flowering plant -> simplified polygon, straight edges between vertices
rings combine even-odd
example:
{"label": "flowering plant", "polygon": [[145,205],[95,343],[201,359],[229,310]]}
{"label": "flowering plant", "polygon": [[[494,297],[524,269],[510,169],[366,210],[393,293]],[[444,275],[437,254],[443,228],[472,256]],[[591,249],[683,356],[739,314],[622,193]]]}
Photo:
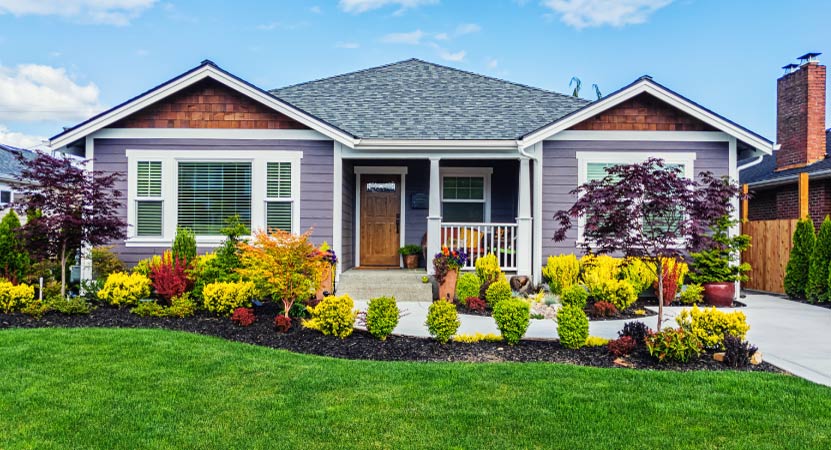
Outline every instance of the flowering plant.
{"label": "flowering plant", "polygon": [[442,251],[436,254],[433,261],[435,276],[436,280],[440,283],[442,283],[447,273],[452,270],[457,270],[465,264],[469,256],[461,249],[450,249],[443,245]]}

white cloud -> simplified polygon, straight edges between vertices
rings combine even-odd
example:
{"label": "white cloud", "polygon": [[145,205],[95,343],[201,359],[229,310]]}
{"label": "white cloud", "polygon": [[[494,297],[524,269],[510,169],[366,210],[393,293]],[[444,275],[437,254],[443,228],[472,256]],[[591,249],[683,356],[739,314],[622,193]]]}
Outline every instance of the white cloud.
{"label": "white cloud", "polygon": [[449,35],[447,33],[441,32],[443,33],[438,33],[433,36],[435,40],[447,40],[449,39]]}
{"label": "white cloud", "polygon": [[439,0],[339,0],[339,7],[346,12],[358,14],[392,5],[399,6],[399,12],[404,10],[424,5],[436,4]]}
{"label": "white cloud", "polygon": [[83,23],[104,24],[119,26],[129,25],[130,21],[155,4],[158,0],[0,0],[0,14],[11,14],[16,16],[35,15],[45,16],[54,15],[79,21]]}
{"label": "white cloud", "polygon": [[416,30],[412,32],[395,33],[388,34],[382,37],[380,41],[387,43],[417,45],[421,44],[421,39],[425,36],[424,32],[420,30]]}
{"label": "white cloud", "polygon": [[309,10],[312,13],[316,14],[320,14],[322,11],[322,10],[320,6],[315,5],[315,6],[310,7]]}
{"label": "white cloud", "polygon": [[355,42],[337,42],[335,46],[336,48],[349,49],[356,49],[360,47],[360,44]]}
{"label": "white cloud", "polygon": [[471,23],[463,24],[458,26],[455,33],[458,36],[474,33],[481,31],[481,27],[479,25]]}
{"label": "white cloud", "polygon": [[93,83],[82,85],[78,84],[66,73],[65,69],[42,65],[28,64],[10,68],[0,66],[0,120],[28,121],[81,119],[93,115],[103,109],[99,102],[99,88]]}
{"label": "white cloud", "polygon": [[439,57],[444,60],[456,62],[463,61],[466,55],[466,51],[460,51],[453,53],[441,48],[439,50]]}
{"label": "white cloud", "polygon": [[674,0],[546,0],[542,3],[559,15],[561,21],[568,25],[578,29],[608,25],[618,27],[627,25],[644,23],[652,13],[670,4]]}
{"label": "white cloud", "polygon": [[4,125],[0,123],[0,143],[20,148],[31,149],[35,147],[42,147],[45,137],[33,136],[18,132],[14,132],[10,130]]}
{"label": "white cloud", "polygon": [[498,60],[494,58],[488,58],[486,61],[486,66],[490,69],[496,69],[498,66]]}

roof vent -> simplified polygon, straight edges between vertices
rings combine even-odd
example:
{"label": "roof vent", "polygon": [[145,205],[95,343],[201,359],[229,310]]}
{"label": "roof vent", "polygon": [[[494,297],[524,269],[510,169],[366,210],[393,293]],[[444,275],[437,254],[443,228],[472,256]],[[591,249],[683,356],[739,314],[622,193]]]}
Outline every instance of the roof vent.
{"label": "roof vent", "polygon": [[800,66],[797,64],[792,63],[781,67],[785,70],[785,74],[789,74],[795,72]]}
{"label": "roof vent", "polygon": [[800,65],[802,65],[810,63],[817,63],[818,61],[817,56],[821,55],[821,53],[817,53],[809,52],[797,58],[800,61]]}

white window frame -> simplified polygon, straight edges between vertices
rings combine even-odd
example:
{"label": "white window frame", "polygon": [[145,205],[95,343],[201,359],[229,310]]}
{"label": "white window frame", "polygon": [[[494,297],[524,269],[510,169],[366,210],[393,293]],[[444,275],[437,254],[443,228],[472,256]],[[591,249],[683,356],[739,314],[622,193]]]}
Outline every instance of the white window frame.
{"label": "white window frame", "polygon": [[[156,158],[137,158],[132,164],[132,176],[128,175],[130,187],[135,191],[135,197],[129,202],[134,209],[129,214],[131,220],[128,230],[132,229],[132,233],[137,237],[137,226],[138,220],[137,205],[139,201],[158,202],[162,202],[161,228],[163,237],[165,226],[165,205],[164,192],[166,183],[165,178],[165,169],[167,164],[162,159]],[[139,162],[161,162],[161,196],[138,196],[137,192],[137,167]],[[158,239],[162,236],[141,236],[142,239]]]}
{"label": "white window frame", "polygon": [[[675,152],[669,153],[618,151],[612,152],[578,151],[576,155],[578,170],[578,186],[582,185],[587,182],[588,163],[600,163],[617,165],[622,164],[630,164],[643,162],[650,158],[660,158],[667,164],[678,164],[684,166],[684,176],[689,179],[693,179],[695,175],[695,161],[697,156],[697,152]],[[585,243],[584,237],[585,217],[580,217],[578,221],[578,226],[577,245]]]}
{"label": "white window frame", "polygon": [[[493,172],[493,168],[489,167],[442,167],[440,170],[440,179],[441,198],[442,216],[444,209],[444,203],[475,203],[480,202],[484,203],[484,223],[489,223],[491,220],[491,180]],[[479,177],[483,178],[483,200],[469,199],[444,199],[444,180],[448,177]]]}
{"label": "white window frame", "polygon": [[9,202],[0,202],[0,206],[4,207],[8,207],[10,204],[14,203],[15,192],[9,187],[3,187],[0,191],[4,191],[9,192]]}
{"label": "white window frame", "polygon": [[[281,161],[269,160],[264,163],[266,170],[266,175],[265,184],[266,182],[265,199],[263,205],[264,211],[263,228],[267,229],[268,225],[267,220],[267,209],[269,203],[289,203],[291,206],[291,233],[297,233],[299,229],[299,205],[300,201],[299,196],[299,183],[295,184],[295,178],[299,176],[299,164],[295,164],[290,161]],[[287,162],[291,164],[291,195],[288,197],[268,197],[267,188],[268,177],[267,168],[268,163],[284,163]]]}
{"label": "white window frame", "polygon": [[[169,150],[130,148],[125,151],[128,162],[128,237],[125,244],[129,247],[170,246],[175,236],[178,219],[178,162],[251,162],[252,185],[251,190],[251,231],[266,228],[267,162],[291,162],[291,175],[292,233],[300,232],[300,196],[302,151],[263,149],[237,150],[217,149],[183,149]],[[136,236],[136,182],[138,161],[162,161],[162,171],[163,232],[161,237]],[[224,240],[223,236],[196,235],[197,246],[216,247]]]}

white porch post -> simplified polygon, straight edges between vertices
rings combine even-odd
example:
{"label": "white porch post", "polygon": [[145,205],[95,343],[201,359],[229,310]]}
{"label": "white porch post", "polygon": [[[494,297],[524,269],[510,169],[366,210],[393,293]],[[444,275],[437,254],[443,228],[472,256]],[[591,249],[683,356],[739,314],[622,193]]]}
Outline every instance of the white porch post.
{"label": "white porch post", "polygon": [[531,184],[529,163],[529,159],[522,157],[520,161],[519,184],[518,192],[519,200],[519,204],[517,221],[518,223],[516,252],[517,260],[517,275],[532,276],[532,227],[531,204]]}
{"label": "white porch post", "polygon": [[433,275],[434,271],[432,263],[432,257],[441,250],[441,224],[442,218],[441,214],[440,165],[440,158],[430,158],[429,199],[427,238],[427,258],[426,265],[428,274]]}
{"label": "white porch post", "polygon": [[[333,240],[332,247],[338,258],[342,258],[342,203],[343,177],[342,144],[336,141],[333,143],[333,158],[334,162],[333,175]],[[337,264],[336,269],[335,282],[339,281],[339,277],[342,271],[342,264]]]}
{"label": "white porch post", "polygon": [[[730,181],[734,183],[739,183],[738,162],[738,157],[737,138],[730,136],[728,143],[728,173]],[[740,213],[739,206],[740,202],[739,198],[734,198],[730,201],[733,208],[732,219],[737,222],[729,229],[729,236],[738,236],[741,232]],[[738,300],[740,296],[740,292],[741,282],[735,281],[734,300]],[[736,264],[741,264],[741,256],[737,255],[732,263]]]}
{"label": "white porch post", "polygon": [[[93,279],[93,271],[91,255],[91,246],[85,244],[81,250],[80,267],[80,279],[83,281],[89,281]],[[86,151],[85,157],[90,161],[85,167],[85,171],[94,172],[94,138],[90,136],[85,137]],[[128,180],[128,182],[132,182],[132,180]]]}

